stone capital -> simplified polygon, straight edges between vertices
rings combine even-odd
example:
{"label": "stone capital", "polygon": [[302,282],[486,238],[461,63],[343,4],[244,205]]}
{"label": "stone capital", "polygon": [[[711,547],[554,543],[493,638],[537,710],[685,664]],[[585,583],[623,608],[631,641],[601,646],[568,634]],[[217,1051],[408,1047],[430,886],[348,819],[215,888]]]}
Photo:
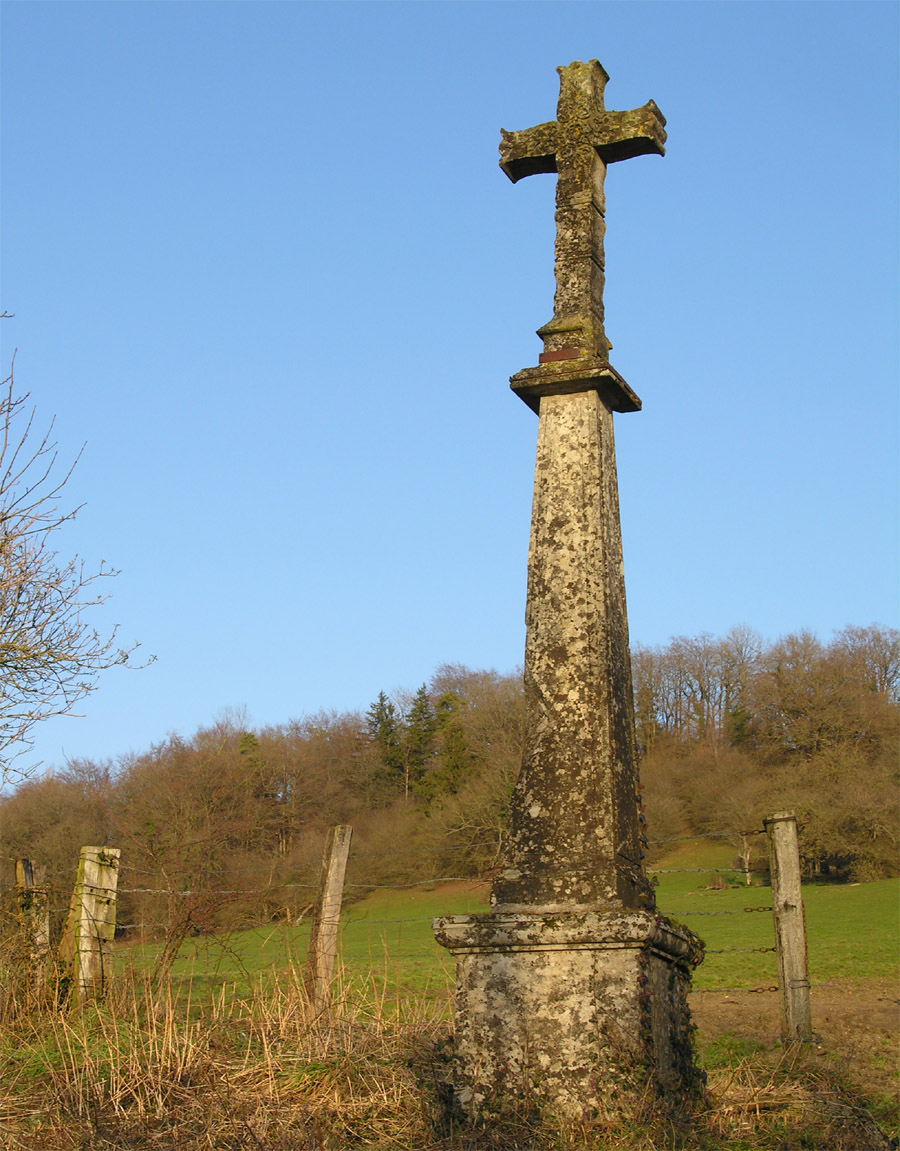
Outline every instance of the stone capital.
{"label": "stone capital", "polygon": [[612,411],[621,413],[640,411],[642,405],[640,399],[623,378],[610,364],[591,354],[547,353],[539,366],[523,369],[510,378],[510,387],[535,413],[540,414],[540,396],[567,394],[589,391],[596,391]]}
{"label": "stone capital", "polygon": [[508,910],[500,908],[483,914],[438,917],[433,921],[435,940],[455,955],[488,952],[509,952],[642,949],[690,968],[697,966],[703,959],[703,946],[699,939],[687,929],[656,913],[640,911],[566,910],[551,911],[539,909]]}

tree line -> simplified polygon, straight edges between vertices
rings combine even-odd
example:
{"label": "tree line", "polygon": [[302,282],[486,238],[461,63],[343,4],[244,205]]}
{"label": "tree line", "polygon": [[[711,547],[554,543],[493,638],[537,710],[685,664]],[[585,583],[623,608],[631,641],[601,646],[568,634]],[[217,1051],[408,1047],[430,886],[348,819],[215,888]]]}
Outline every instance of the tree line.
{"label": "tree line", "polygon": [[845,626],[827,644],[806,630],[765,645],[749,628],[735,628],[724,637],[678,637],[659,648],[637,648],[633,654],[636,732],[641,752],[642,784],[648,816],[657,838],[754,827],[769,810],[794,807],[805,821],[802,850],[808,874],[867,880],[898,873],[898,697],[900,693],[900,634],[894,628]]}
{"label": "tree line", "polygon": [[[368,884],[395,884],[452,876],[488,875],[499,860],[509,797],[520,762],[525,719],[520,676],[447,665],[414,692],[379,693],[367,712],[324,712],[256,731],[239,715],[229,714],[188,738],[174,734],[144,752],[111,762],[76,761],[23,783],[0,801],[0,848],[5,859],[26,856],[42,862],[65,883],[82,845],[110,843],[123,852],[122,921],[183,934],[241,922],[297,916],[311,902],[325,833],[334,823],[353,823],[354,845],[348,877],[351,893]],[[876,625],[844,628],[827,643],[804,631],[767,644],[745,627],[722,636],[677,637],[655,648],[637,646],[632,653],[636,733],[641,763],[641,789],[653,860],[675,836],[728,833],[736,844],[773,809],[795,808],[804,822],[802,848],[808,875],[861,881],[897,874],[898,816],[897,718],[900,689],[900,632]]]}

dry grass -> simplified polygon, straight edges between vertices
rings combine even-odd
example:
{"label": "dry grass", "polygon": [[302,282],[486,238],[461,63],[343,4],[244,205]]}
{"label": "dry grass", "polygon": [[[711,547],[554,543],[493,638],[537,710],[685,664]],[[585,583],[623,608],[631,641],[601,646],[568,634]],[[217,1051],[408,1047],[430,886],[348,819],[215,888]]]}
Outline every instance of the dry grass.
{"label": "dry grass", "polygon": [[421,1088],[410,1064],[431,1043],[438,1024],[422,1018],[399,1018],[378,999],[356,995],[353,1004],[338,1002],[329,1019],[313,1018],[297,971],[279,986],[236,997],[223,987],[212,1001],[200,1004],[190,995],[176,997],[168,983],[161,988],[124,979],[112,987],[105,1000],[72,1014],[54,1011],[26,1015],[4,1029],[0,1042],[0,1078],[4,1085],[0,1116],[0,1135],[10,1147],[47,1148],[267,1148],[327,1148],[349,1145],[420,1146],[428,1125]]}
{"label": "dry grass", "polygon": [[832,1151],[875,1151],[897,1145],[880,1130],[873,1116],[842,1069],[822,1063],[821,1056],[806,1047],[777,1050],[741,1061],[731,1068],[717,1068],[709,1077],[710,1108],[705,1118],[705,1127],[728,1148],[820,1148]]}
{"label": "dry grass", "polygon": [[769,1050],[723,1060],[710,1073],[708,1106],[682,1127],[650,1108],[629,1126],[596,1120],[564,1132],[535,1127],[514,1117],[500,1130],[449,1129],[442,1119],[440,1038],[446,1033],[446,1004],[405,1001],[387,1003],[372,989],[338,1000],[330,1017],[314,1019],[296,969],[275,988],[269,983],[241,996],[223,987],[211,999],[124,977],[110,987],[105,1000],[70,1014],[53,1009],[18,1013],[0,1028],[0,1147],[16,1151],[324,1151],[358,1147],[410,1151],[664,1151],[745,1151],[820,1148],[829,1151],[871,1151],[889,1147],[842,1069],[812,1052]]}

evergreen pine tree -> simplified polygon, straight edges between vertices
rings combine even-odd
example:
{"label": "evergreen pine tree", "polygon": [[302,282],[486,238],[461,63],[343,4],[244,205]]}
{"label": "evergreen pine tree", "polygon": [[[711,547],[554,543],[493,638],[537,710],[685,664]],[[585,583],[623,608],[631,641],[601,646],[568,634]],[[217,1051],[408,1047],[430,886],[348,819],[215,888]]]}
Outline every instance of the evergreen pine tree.
{"label": "evergreen pine tree", "polygon": [[430,802],[442,795],[455,794],[468,774],[475,759],[469,747],[461,717],[466,703],[455,690],[442,693],[436,703],[435,727],[437,748],[432,767],[419,781],[416,790]]}
{"label": "evergreen pine tree", "polygon": [[425,684],[421,684],[406,715],[403,745],[407,784],[407,790],[415,789],[426,773],[435,751],[435,738],[437,719],[431,704]]}
{"label": "evergreen pine tree", "polygon": [[384,692],[380,691],[377,699],[369,708],[366,718],[370,739],[376,744],[380,762],[378,777],[396,786],[403,784],[405,773],[401,729],[394,704],[388,699]]}

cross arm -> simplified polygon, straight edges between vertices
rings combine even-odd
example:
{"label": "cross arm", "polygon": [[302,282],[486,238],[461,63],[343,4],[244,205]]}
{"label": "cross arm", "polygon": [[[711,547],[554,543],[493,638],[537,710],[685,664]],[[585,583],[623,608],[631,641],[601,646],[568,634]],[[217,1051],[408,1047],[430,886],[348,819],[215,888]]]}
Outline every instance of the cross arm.
{"label": "cross arm", "polygon": [[666,133],[665,128],[666,120],[654,101],[650,100],[643,107],[623,112],[603,112],[592,135],[592,143],[603,161],[607,164],[645,154],[665,154]]}
{"label": "cross arm", "polygon": [[500,166],[513,183],[524,177],[539,173],[553,173],[557,172],[556,155],[558,143],[558,122],[552,121],[527,129],[510,132],[501,129],[500,158]]}

